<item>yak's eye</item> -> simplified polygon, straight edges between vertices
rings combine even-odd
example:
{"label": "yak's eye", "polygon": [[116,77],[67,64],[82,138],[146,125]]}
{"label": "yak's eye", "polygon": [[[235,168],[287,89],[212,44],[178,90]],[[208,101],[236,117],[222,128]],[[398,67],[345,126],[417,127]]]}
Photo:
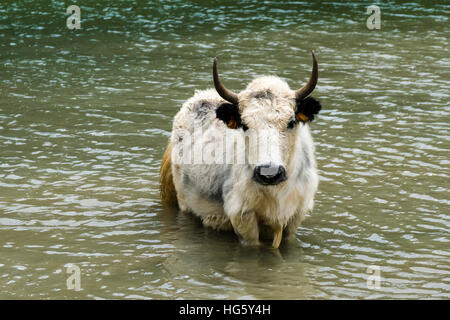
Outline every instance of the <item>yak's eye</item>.
{"label": "yak's eye", "polygon": [[296,122],[295,120],[291,120],[291,122],[290,120],[287,126],[288,129],[293,129],[296,123]]}
{"label": "yak's eye", "polygon": [[244,131],[247,131],[249,129],[247,125],[244,123],[242,123],[242,127]]}

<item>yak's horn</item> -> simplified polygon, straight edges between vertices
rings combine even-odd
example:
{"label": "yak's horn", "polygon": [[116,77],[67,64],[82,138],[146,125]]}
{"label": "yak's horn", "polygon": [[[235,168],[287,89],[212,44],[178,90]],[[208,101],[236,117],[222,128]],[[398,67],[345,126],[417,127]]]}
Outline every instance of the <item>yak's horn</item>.
{"label": "yak's horn", "polygon": [[318,77],[318,66],[317,59],[313,51],[311,51],[313,59],[313,66],[311,75],[309,80],[307,84],[301,88],[297,90],[296,89],[295,95],[297,100],[301,100],[307,97],[314,89],[317,83]]}
{"label": "yak's horn", "polygon": [[215,88],[219,95],[224,99],[229,102],[233,104],[238,104],[238,98],[237,94],[229,90],[224,86],[219,77],[217,67],[217,60],[218,59],[214,58],[213,67],[213,76]]}

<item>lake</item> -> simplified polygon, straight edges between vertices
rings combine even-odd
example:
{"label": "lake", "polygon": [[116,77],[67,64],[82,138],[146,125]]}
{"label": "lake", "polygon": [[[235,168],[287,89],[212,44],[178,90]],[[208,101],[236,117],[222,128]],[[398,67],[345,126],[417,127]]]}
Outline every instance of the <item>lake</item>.
{"label": "lake", "polygon": [[[370,2],[243,1],[87,1],[79,2],[81,29],[68,30],[67,1],[49,1],[45,4],[26,0],[0,2],[0,271],[0,299],[409,299],[450,299],[450,158],[450,103],[449,6],[436,1],[390,2],[380,4],[381,28],[369,30],[366,24]],[[239,92],[255,77],[274,73],[287,81],[292,89],[305,84],[311,72],[311,49],[316,52],[319,63],[319,80],[314,96],[320,99],[324,108],[310,127],[315,142],[320,181],[314,209],[301,224],[293,240],[276,250],[243,247],[234,234],[204,229],[198,219],[163,208],[159,199],[159,165],[170,134],[173,116],[196,89],[212,88],[212,59],[219,57],[221,75],[228,88]],[[68,289],[70,264],[79,268],[81,291]]]}

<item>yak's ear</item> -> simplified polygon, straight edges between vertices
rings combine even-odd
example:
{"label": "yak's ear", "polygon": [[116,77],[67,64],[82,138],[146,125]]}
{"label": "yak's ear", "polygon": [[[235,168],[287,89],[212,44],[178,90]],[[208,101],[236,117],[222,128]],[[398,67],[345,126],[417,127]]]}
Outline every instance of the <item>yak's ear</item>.
{"label": "yak's ear", "polygon": [[296,102],[297,107],[296,116],[296,120],[304,123],[313,121],[316,114],[318,114],[322,107],[319,101],[312,97],[308,97],[304,99]]}
{"label": "yak's ear", "polygon": [[241,119],[238,108],[236,105],[228,103],[222,103],[216,110],[216,116],[226,124],[228,128],[232,129],[236,129],[242,126]]}

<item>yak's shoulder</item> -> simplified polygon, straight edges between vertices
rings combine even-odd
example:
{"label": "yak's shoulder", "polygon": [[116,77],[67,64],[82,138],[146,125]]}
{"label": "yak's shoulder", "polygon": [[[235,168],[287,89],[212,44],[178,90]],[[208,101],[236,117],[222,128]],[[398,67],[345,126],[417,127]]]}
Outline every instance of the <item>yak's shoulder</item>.
{"label": "yak's shoulder", "polygon": [[225,102],[218,94],[215,89],[209,89],[205,90],[197,90],[194,95],[185,102],[175,117],[174,123],[175,127],[183,127],[186,129],[190,127],[207,124],[208,122],[216,119],[216,111],[219,106]]}
{"label": "yak's shoulder", "polygon": [[202,115],[204,113],[210,111],[215,111],[218,107],[220,105],[225,102],[218,94],[215,89],[208,89],[206,90],[196,90],[194,95],[190,98],[183,104],[182,108],[185,108],[191,113]]}

